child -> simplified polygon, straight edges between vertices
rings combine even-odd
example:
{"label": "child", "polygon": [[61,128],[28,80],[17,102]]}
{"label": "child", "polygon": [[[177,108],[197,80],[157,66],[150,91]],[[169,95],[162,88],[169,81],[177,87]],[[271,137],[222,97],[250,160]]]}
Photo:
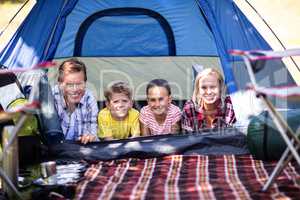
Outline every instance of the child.
{"label": "child", "polygon": [[208,68],[199,73],[196,78],[194,88],[193,96],[191,101],[187,101],[183,108],[182,123],[182,129],[189,132],[198,131],[203,128],[207,128],[226,127],[231,126],[236,120],[235,115],[231,101],[230,97],[225,95],[225,90],[226,90],[223,77],[219,71],[213,68]]}
{"label": "child", "polygon": [[181,112],[179,108],[171,103],[172,100],[171,95],[171,90],[169,85],[167,81],[163,79],[154,79],[148,83],[146,88],[147,100],[148,105],[142,108],[140,113],[140,117],[141,131],[142,135],[155,135],[162,134],[175,133],[179,132],[180,128],[180,124]]}
{"label": "child", "polygon": [[138,136],[140,135],[139,112],[132,108],[133,104],[132,97],[132,91],[126,83],[122,82],[117,82],[108,88],[104,93],[106,100],[106,108],[102,109],[99,113],[98,118],[98,125],[99,129],[98,134],[99,137],[105,139],[125,139],[125,138]]}

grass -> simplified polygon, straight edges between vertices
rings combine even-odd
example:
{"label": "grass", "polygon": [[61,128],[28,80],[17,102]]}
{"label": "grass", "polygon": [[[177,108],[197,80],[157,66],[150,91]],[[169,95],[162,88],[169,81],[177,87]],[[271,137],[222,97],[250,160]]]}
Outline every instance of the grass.
{"label": "grass", "polygon": [[5,1],[5,3],[0,3],[0,11],[1,15],[0,20],[0,34],[1,32],[0,39],[0,51],[7,43],[16,31],[19,26],[23,20],[27,15],[33,5],[34,5],[35,1],[31,1],[26,4],[26,5],[18,15],[8,27],[7,26],[9,22],[19,10],[23,5],[23,3],[13,3]]}
{"label": "grass", "polygon": [[0,30],[1,30],[7,25],[10,20],[22,5],[22,3],[14,3],[6,2],[2,4],[0,4],[0,11],[1,15],[0,22]]}

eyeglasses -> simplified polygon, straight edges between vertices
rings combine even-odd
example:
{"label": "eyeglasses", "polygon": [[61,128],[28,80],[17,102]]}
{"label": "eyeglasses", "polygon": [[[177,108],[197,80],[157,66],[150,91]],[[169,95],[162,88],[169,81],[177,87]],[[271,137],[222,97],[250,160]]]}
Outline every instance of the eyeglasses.
{"label": "eyeglasses", "polygon": [[82,82],[78,83],[65,83],[64,86],[66,89],[84,89],[86,85],[86,83],[85,82]]}

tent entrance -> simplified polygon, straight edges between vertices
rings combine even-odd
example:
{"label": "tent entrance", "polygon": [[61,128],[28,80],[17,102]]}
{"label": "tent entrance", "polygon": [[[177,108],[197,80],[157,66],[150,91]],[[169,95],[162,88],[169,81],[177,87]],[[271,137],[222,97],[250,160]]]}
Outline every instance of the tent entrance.
{"label": "tent entrance", "polygon": [[75,39],[74,56],[133,56],[139,54],[146,56],[156,55],[169,56],[176,56],[176,47],[173,32],[169,23],[162,15],[152,10],[140,8],[115,8],[113,9],[108,9],[97,12],[88,17],[80,26]]}
{"label": "tent entrance", "polygon": [[[173,100],[181,103],[177,106],[183,107],[182,102],[191,98],[193,91],[194,78],[195,74],[192,66],[200,65],[204,68],[215,67],[222,71],[221,65],[218,57],[183,56],[167,56],[165,57],[162,56],[158,57],[77,57],[87,65],[87,86],[93,93],[99,102],[103,102],[105,99],[103,95],[104,89],[109,85],[117,81],[124,81],[128,83],[133,90],[134,101],[143,102],[146,100],[146,86],[149,81],[156,78],[162,78],[167,80],[171,87]],[[51,85],[56,84],[57,76],[57,68],[50,68],[48,75],[49,81]],[[68,58],[55,59],[55,63],[59,64]],[[142,106],[142,102],[138,108]]]}

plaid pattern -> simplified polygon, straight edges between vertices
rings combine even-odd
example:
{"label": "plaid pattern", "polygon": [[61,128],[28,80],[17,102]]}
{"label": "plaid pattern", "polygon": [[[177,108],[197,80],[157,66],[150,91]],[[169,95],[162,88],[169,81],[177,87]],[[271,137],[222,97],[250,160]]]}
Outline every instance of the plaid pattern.
{"label": "plaid pattern", "polygon": [[[206,122],[203,110],[197,106],[192,100],[186,102],[183,109],[182,118],[182,129],[189,132],[198,131],[204,128],[208,128]],[[236,122],[235,112],[234,114],[233,106],[231,101],[230,96],[227,96],[224,101],[224,105],[225,103],[223,110],[221,107],[221,101],[219,104],[217,111],[215,120],[213,122],[213,128],[217,128],[230,127]]]}
{"label": "plaid pattern", "polygon": [[71,140],[77,140],[80,135],[87,134],[92,134],[97,136],[97,132],[98,126],[97,121],[98,109],[97,102],[90,91],[86,90],[86,91],[79,104],[76,108],[72,116],[75,118],[74,123],[74,135],[67,135],[68,131],[70,128],[71,115],[67,110],[66,104],[62,94],[57,84],[53,89],[54,100],[55,104],[59,117],[61,126],[66,139]]}
{"label": "plaid pattern", "polygon": [[297,165],[289,164],[277,179],[276,184],[273,185],[268,192],[261,192],[262,187],[268,178],[276,164],[275,162],[265,162],[253,159],[251,155],[237,156],[230,155],[218,156],[191,155],[191,156],[176,155],[161,158],[143,159],[128,159],[105,162],[101,161],[93,165],[86,171],[84,179],[77,185],[75,199],[82,199],[86,200],[93,199],[188,199],[261,199],[299,199],[300,195],[300,167],[296,168]]}

